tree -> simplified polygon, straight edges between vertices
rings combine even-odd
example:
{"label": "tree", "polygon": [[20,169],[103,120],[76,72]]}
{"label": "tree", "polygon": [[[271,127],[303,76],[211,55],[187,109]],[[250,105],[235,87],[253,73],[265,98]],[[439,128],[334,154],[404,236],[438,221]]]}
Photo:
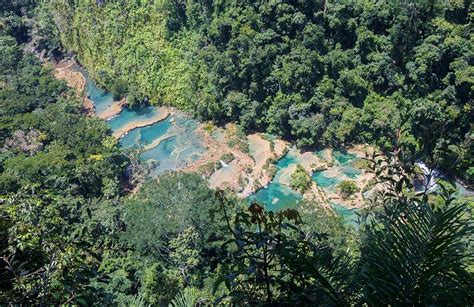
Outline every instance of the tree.
{"label": "tree", "polygon": [[347,198],[359,191],[359,189],[356,185],[354,181],[347,180],[343,180],[338,184],[338,188],[340,193],[343,197],[343,198]]}
{"label": "tree", "polygon": [[292,188],[303,193],[305,192],[311,187],[312,181],[310,176],[303,166],[301,164],[297,164],[296,169],[291,175],[291,179],[290,184]]}
{"label": "tree", "polygon": [[249,304],[286,304],[293,302],[309,304],[316,301],[331,304],[344,304],[346,298],[342,294],[344,285],[343,281],[346,277],[348,264],[343,257],[335,257],[322,236],[314,241],[308,241],[300,231],[299,225],[302,220],[296,210],[289,209],[278,212],[266,212],[262,207],[255,203],[245,210],[239,210],[230,217],[227,210],[235,210],[230,202],[225,199],[222,195],[218,195],[228,228],[232,235],[232,241],[237,249],[230,262],[227,273],[221,282],[225,282],[233,302]]}

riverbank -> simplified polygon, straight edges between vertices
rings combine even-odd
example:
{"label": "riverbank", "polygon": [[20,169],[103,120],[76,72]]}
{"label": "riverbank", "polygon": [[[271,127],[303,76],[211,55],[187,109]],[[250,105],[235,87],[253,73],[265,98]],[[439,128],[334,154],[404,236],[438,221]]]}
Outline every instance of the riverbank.
{"label": "riverbank", "polygon": [[66,81],[69,87],[75,90],[78,97],[83,100],[83,106],[86,114],[90,115],[94,115],[94,104],[89,98],[84,96],[84,92],[86,87],[86,78],[81,72],[77,71],[77,64],[71,60],[66,61],[62,61],[55,63],[47,62],[46,65],[51,65],[53,68],[54,75],[57,79]]}
{"label": "riverbank", "polygon": [[95,107],[94,103],[86,93],[87,79],[83,72],[81,70],[79,65],[74,60],[68,60],[66,61],[60,61],[55,63],[47,62],[46,65],[50,65],[53,67],[54,75],[57,79],[66,81],[69,87],[75,89],[77,96],[82,99],[84,109],[87,115],[95,115],[100,118],[105,120],[109,120],[116,116],[127,106],[127,101],[125,97],[120,100],[112,100],[105,110],[97,114],[95,112]]}
{"label": "riverbank", "polygon": [[114,131],[112,135],[116,138],[119,139],[131,131],[135,129],[144,127],[149,126],[166,119],[170,116],[171,112],[168,108],[160,107],[158,112],[156,112],[152,117],[134,120],[122,126]]}
{"label": "riverbank", "polygon": [[[331,169],[334,163],[333,150],[329,149],[318,153],[309,151],[303,152],[293,147],[290,149],[287,142],[262,133],[242,135],[234,124],[228,124],[224,127],[216,127],[208,123],[198,123],[190,130],[181,125],[189,122],[185,115],[164,107],[140,107],[136,109],[127,108],[126,100],[113,101],[110,94],[97,89],[74,62],[63,62],[55,66],[55,73],[57,78],[64,80],[79,93],[83,96],[85,92],[96,98],[99,108],[87,97],[83,97],[85,108],[100,118],[107,120],[115,138],[121,139],[132,131],[136,131],[125,141],[130,146],[140,146],[141,157],[153,165],[159,165],[159,172],[152,172],[153,176],[159,176],[163,171],[170,170],[200,173],[209,180],[210,187],[216,189],[229,189],[241,198],[246,198],[260,190],[275,183],[290,194],[291,188],[291,177],[299,163],[311,175],[322,170],[328,170],[325,175],[346,179],[345,175],[336,169]],[[326,208],[332,203],[338,203],[348,208],[359,207],[364,203],[362,192],[344,199],[335,188],[329,189],[320,186],[314,179],[310,189],[303,194],[301,198],[312,200]],[[372,177],[365,173],[352,179],[361,191]],[[350,153],[359,158],[365,156],[368,151],[366,145],[359,145],[349,149]],[[276,177],[276,167],[277,161],[289,154],[294,161],[279,170]],[[151,132],[143,132],[145,140],[141,140],[141,130],[149,126]],[[163,128],[153,128],[171,117]],[[182,152],[187,160],[182,161]],[[174,120],[179,119],[179,124]],[[198,149],[201,145],[203,150]]]}
{"label": "riverbank", "polygon": [[240,197],[245,198],[270,182],[273,176],[269,166],[281,157],[286,149],[286,143],[278,139],[272,143],[259,133],[248,135],[244,140],[240,140],[240,146],[243,143],[248,146],[248,151],[243,150],[238,144],[233,144],[236,128],[234,124],[228,124],[223,128],[214,127],[210,130],[207,124],[200,124],[196,131],[201,136],[203,145],[208,150],[201,158],[184,169],[184,171],[201,173],[208,178],[210,187],[216,189],[230,189]]}

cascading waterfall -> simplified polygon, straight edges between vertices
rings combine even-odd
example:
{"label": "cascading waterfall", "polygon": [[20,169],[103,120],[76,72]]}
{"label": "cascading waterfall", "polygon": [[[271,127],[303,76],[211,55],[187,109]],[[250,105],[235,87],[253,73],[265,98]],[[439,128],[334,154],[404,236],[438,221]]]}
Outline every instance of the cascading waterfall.
{"label": "cascading waterfall", "polygon": [[437,187],[437,179],[441,178],[442,176],[442,172],[437,169],[430,169],[423,161],[419,161],[414,164],[417,166],[422,170],[423,174],[423,180],[419,180],[415,179],[414,186],[415,184],[415,190],[418,192],[422,192],[435,190]]}

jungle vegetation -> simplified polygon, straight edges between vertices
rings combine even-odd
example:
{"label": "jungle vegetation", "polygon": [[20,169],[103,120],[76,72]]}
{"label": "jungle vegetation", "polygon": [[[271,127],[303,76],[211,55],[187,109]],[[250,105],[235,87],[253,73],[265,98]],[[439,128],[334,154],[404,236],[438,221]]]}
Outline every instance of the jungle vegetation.
{"label": "jungle vegetation", "polygon": [[[216,1],[105,1],[99,1],[53,1],[42,8],[50,14],[39,15],[55,21],[56,30],[42,31],[48,33],[59,32],[64,53],[73,54],[93,75],[99,84],[120,96],[127,92],[129,102],[171,105],[192,112],[199,118],[220,123],[231,121],[239,123],[242,129],[266,131],[293,141],[301,147],[342,146],[355,143],[374,143],[386,152],[402,145],[415,156],[453,173],[471,185],[474,179],[472,131],[474,74],[473,69],[474,50],[472,38],[472,2],[460,0],[448,1],[375,1],[371,0],[345,1],[309,0],[255,1],[236,0]],[[49,47],[52,53],[57,49],[57,36]]]}
{"label": "jungle vegetation", "polygon": [[[432,157],[454,172],[472,182],[472,148],[469,142],[472,125],[472,48],[468,30],[471,14],[469,2],[382,2],[362,1],[333,3],[329,1],[188,1],[58,1],[0,0],[0,303],[32,305],[160,305],[187,306],[199,304],[348,306],[355,305],[470,305],[473,300],[473,206],[444,184],[435,192],[414,194],[412,182],[413,156]],[[104,121],[84,115],[80,99],[37,58],[67,56],[72,51],[104,87],[114,90],[117,97],[127,94],[130,101],[172,104],[218,122],[232,120],[247,129],[263,129],[295,140],[302,146],[368,141],[395,152],[373,157],[369,164],[383,188],[360,215],[357,229],[343,222],[342,218],[310,202],[303,202],[295,209],[267,213],[261,205],[244,203],[227,192],[211,190],[199,174],[169,173],[156,180],[146,181],[133,193],[126,193],[138,183],[131,176],[139,163],[127,153],[121,151]]]}

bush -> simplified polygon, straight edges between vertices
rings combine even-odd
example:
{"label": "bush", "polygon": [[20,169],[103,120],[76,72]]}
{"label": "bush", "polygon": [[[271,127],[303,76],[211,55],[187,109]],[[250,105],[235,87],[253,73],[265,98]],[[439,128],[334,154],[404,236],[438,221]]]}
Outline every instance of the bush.
{"label": "bush", "polygon": [[298,164],[296,169],[294,173],[291,175],[291,179],[290,184],[292,188],[303,193],[307,191],[311,186],[312,181],[310,176],[308,173],[301,164]]}
{"label": "bush", "polygon": [[220,160],[221,160],[227,164],[228,164],[235,159],[235,158],[234,154],[229,152],[230,153],[225,153],[221,156]]}
{"label": "bush", "polygon": [[128,90],[128,84],[126,81],[120,80],[118,80],[114,82],[110,90],[113,95],[113,99],[115,100],[119,100],[121,99],[127,94]]}
{"label": "bush", "polygon": [[341,181],[338,185],[338,188],[340,193],[343,198],[347,198],[351,196],[360,190],[357,186],[354,181],[347,180],[343,180],[345,181]]}

